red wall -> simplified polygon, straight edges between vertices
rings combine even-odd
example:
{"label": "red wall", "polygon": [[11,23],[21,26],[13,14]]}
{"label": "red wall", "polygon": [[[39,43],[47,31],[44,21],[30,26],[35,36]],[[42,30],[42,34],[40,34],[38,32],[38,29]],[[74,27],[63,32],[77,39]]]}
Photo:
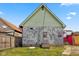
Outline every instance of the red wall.
{"label": "red wall", "polygon": [[73,43],[72,35],[66,35],[68,36],[64,37],[64,43],[67,42],[68,42],[69,45],[72,45]]}

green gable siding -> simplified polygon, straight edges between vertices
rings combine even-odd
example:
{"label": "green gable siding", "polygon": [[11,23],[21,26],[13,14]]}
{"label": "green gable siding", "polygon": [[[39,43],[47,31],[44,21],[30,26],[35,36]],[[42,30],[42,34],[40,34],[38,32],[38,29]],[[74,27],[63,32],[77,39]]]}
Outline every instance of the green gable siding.
{"label": "green gable siding", "polygon": [[29,26],[42,26],[43,24],[43,13],[40,8],[38,12],[37,10],[37,14],[36,12],[31,18],[27,19],[28,20],[24,25],[24,27]]}
{"label": "green gable siding", "polygon": [[[47,8],[47,6],[41,4],[34,12],[23,21],[23,22],[19,25],[24,27],[35,26],[52,26],[65,28],[65,24],[54,14],[51,10]],[[45,9],[43,10],[42,11],[42,7],[43,5]]]}
{"label": "green gable siding", "polygon": [[55,17],[51,15],[47,9],[45,9],[45,13],[46,11],[45,16],[44,26],[51,26],[58,27],[62,27],[62,25],[57,21]]}
{"label": "green gable siding", "polygon": [[[55,17],[51,15],[49,11],[45,8],[43,11],[41,7],[39,10],[38,8],[38,11],[34,14],[33,15],[33,16],[28,19],[26,20],[28,20],[24,25],[24,27],[26,27],[33,26],[31,27],[36,26],[34,27],[41,26],[49,26],[62,27],[62,25],[57,21]],[[45,18],[44,19],[44,17],[45,17]]]}

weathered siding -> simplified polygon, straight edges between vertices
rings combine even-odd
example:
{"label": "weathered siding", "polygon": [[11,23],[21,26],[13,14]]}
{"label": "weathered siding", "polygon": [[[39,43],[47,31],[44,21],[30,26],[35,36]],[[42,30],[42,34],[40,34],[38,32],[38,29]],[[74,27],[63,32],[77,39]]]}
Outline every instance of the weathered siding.
{"label": "weathered siding", "polygon": [[[22,45],[22,37],[19,36],[21,36],[20,33],[17,35],[14,33],[9,33],[5,32],[7,33],[0,32],[0,49],[3,48],[8,48],[21,47]],[[15,35],[14,36],[14,34],[15,34]]]}
{"label": "weathered siding", "polygon": [[0,36],[0,48],[11,48],[15,47],[15,41],[14,43],[15,39],[13,36],[8,35],[7,36],[5,32],[5,34],[3,33],[2,33],[3,36]]}
{"label": "weathered siding", "polygon": [[[55,28],[51,27],[53,28],[49,27],[26,27],[28,28],[23,28],[23,42],[22,40],[23,46],[27,46],[29,45],[32,46],[30,45],[34,46],[32,45],[36,46],[34,45],[40,45],[44,43],[47,43],[53,45],[63,45],[63,32],[62,28],[57,28],[53,27]],[[44,32],[48,33],[47,34],[47,37],[44,38],[44,34],[43,36]]]}

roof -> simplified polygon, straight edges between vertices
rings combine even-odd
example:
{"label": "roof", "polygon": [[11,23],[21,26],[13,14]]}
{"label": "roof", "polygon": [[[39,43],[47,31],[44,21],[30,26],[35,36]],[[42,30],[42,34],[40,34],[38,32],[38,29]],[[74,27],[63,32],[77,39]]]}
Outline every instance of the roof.
{"label": "roof", "polygon": [[48,8],[45,4],[41,4],[38,8],[35,9],[33,13],[26,18],[20,25],[21,26],[23,26],[29,19],[30,18],[43,6],[47,9],[50,13],[51,14],[55,17],[58,22],[63,25],[63,27],[64,29],[66,25],[56,16],[53,12],[49,9]]}
{"label": "roof", "polygon": [[0,28],[0,32],[7,32],[2,28]]}
{"label": "roof", "polygon": [[73,32],[72,35],[78,35],[79,37],[79,32]]}
{"label": "roof", "polygon": [[[21,32],[21,30],[14,25],[7,21],[1,18],[0,19],[0,23],[2,23],[14,30],[18,32]],[[4,30],[0,28],[0,29],[3,33]]]}
{"label": "roof", "polygon": [[72,30],[63,30],[67,32],[72,32]]}

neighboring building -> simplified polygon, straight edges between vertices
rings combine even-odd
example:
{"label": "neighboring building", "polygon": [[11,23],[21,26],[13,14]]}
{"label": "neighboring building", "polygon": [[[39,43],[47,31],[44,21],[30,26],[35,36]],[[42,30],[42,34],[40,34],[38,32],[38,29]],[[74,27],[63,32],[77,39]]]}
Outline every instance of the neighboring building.
{"label": "neighboring building", "polygon": [[66,36],[64,38],[64,43],[70,45],[79,45],[79,32],[73,32],[70,30],[65,30],[66,34]]}
{"label": "neighboring building", "polygon": [[74,32],[71,30],[64,30],[66,36],[67,35],[70,35]]}
{"label": "neighboring building", "polygon": [[74,32],[72,33],[73,41],[73,45],[79,45],[79,32]]}
{"label": "neighboring building", "polygon": [[54,13],[51,12],[53,11],[51,11],[47,8],[48,7],[43,4],[42,4],[28,17],[20,24],[20,28],[22,28],[22,35],[23,33],[22,37],[23,35],[22,40],[23,46],[38,46],[42,45],[42,46],[57,45],[63,45],[63,30],[65,27],[64,23],[61,21],[60,20]]}
{"label": "neighboring building", "polygon": [[[20,41],[22,36],[21,31],[21,30],[14,25],[9,22],[8,22],[5,20],[1,18],[0,19],[0,48],[12,48],[18,46],[20,45],[18,44],[21,44],[16,42],[17,40]],[[16,33],[18,33],[17,37],[16,34]],[[15,44],[17,43],[17,45]],[[20,39],[17,39],[18,38]]]}
{"label": "neighboring building", "polygon": [[73,31],[71,30],[64,30],[64,44],[73,45],[73,40],[72,35]]}

